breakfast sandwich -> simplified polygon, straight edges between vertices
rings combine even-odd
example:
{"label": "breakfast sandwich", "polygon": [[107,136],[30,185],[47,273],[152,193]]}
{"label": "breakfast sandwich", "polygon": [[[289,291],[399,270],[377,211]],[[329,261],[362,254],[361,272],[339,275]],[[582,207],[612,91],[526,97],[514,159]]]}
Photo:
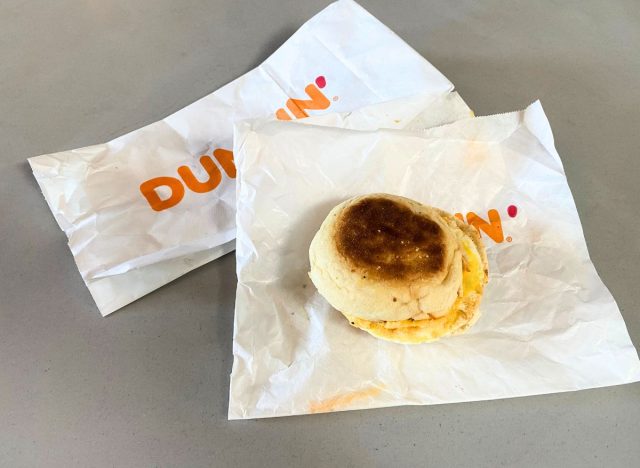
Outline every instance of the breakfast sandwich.
{"label": "breakfast sandwich", "polygon": [[338,205],[330,212],[312,241],[309,252],[311,266],[309,276],[321,295],[354,326],[382,339],[399,343],[414,344],[432,341],[468,330],[479,318],[479,305],[488,276],[488,264],[484,246],[476,229],[467,225],[445,211],[424,205],[404,197],[378,193],[353,198]]}

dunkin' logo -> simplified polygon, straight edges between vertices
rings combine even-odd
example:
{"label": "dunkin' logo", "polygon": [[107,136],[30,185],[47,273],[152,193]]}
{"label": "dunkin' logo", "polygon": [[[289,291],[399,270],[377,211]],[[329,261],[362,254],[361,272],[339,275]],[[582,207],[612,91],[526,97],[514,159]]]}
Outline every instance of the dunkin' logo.
{"label": "dunkin' logo", "polygon": [[[495,209],[490,209],[488,212],[488,216],[486,220],[473,212],[468,212],[466,216],[466,223],[474,227],[482,234],[484,234],[497,243],[508,242],[513,241],[511,236],[504,237],[502,222],[499,212]],[[511,218],[515,218],[519,212],[515,205],[510,205],[507,209],[507,215]],[[454,216],[465,223],[465,218],[461,213],[457,213]]]}
{"label": "dunkin' logo", "polygon": [[[221,168],[230,179],[234,179],[236,175],[236,168],[234,163],[232,151],[219,148],[213,151],[211,155],[202,155],[198,160],[209,178],[205,181],[200,181],[189,166],[184,165],[177,168],[178,177],[172,176],[155,177],[142,183],[139,188],[143,196],[154,211],[162,211],[178,205],[184,197],[186,189],[196,193],[205,193],[215,190],[220,184],[222,180]],[[289,120],[309,117],[305,110],[323,110],[328,108],[332,102],[319,90],[326,86],[326,80],[324,76],[318,76],[313,83],[306,86],[305,91],[309,99],[297,99],[291,98],[287,100],[285,106],[289,113],[283,108],[278,109],[275,113],[276,118],[280,120]],[[334,102],[338,97],[333,97]]]}
{"label": "dunkin' logo", "polygon": [[202,155],[199,161],[209,178],[205,181],[199,181],[190,167],[185,165],[178,167],[177,173],[180,178],[167,176],[153,178],[142,183],[139,188],[152,209],[156,211],[162,211],[177,205],[183,198],[185,194],[185,187],[196,193],[206,193],[216,189],[221,182],[222,178],[221,170],[214,161],[214,158],[222,168],[228,177],[232,179],[236,177],[236,169],[233,159],[232,151],[221,149],[215,149],[211,155]]}
{"label": "dunkin' logo", "polygon": [[[309,117],[305,110],[323,110],[328,108],[331,103],[321,91],[326,85],[326,80],[324,76],[318,76],[315,80],[315,84],[310,84],[305,87],[305,92],[310,99],[297,99],[291,98],[286,101],[286,108],[289,110],[290,114],[283,108],[278,109],[275,114],[277,119],[282,120],[292,120],[291,113],[295,119],[297,119]],[[337,101],[337,96],[332,99]]]}

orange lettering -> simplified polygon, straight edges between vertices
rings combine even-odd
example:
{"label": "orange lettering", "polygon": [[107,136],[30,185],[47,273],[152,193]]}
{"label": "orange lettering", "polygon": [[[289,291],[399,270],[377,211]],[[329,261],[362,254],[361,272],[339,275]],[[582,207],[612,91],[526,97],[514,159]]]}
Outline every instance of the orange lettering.
{"label": "orange lettering", "polygon": [[281,108],[276,111],[276,115],[277,119],[282,120],[291,120],[291,118],[287,112],[283,109]]}
{"label": "orange lettering", "polygon": [[[154,211],[161,211],[173,207],[181,201],[184,195],[185,191],[183,184],[177,179],[173,177],[157,177],[144,182],[140,186],[140,190],[142,194],[146,199]],[[156,191],[157,187],[165,186],[171,188],[171,196],[166,199],[162,200]]]}
{"label": "orange lettering", "polygon": [[[185,188],[178,178],[170,177],[157,177],[140,184],[140,190],[154,211],[161,211],[172,207],[178,204],[184,196]],[[305,91],[309,99],[287,99],[286,108],[279,108],[275,114],[278,120],[292,120],[290,113],[296,118],[302,118],[309,117],[305,110],[318,110],[327,109],[331,103],[317,87],[324,88],[327,80],[322,76],[318,76],[315,81],[316,85],[310,84],[305,87]],[[208,180],[202,182],[198,180],[190,167],[185,165],[179,167],[177,171],[188,188],[197,193],[207,193],[218,187],[222,179],[222,173],[210,155],[202,155],[199,161],[209,176]],[[238,176],[232,151],[219,148],[213,151],[213,156],[228,177],[234,179]],[[163,186],[169,187],[171,194],[166,200],[161,198],[156,189]]]}
{"label": "orange lettering", "polygon": [[289,99],[286,104],[291,113],[297,118],[304,118],[309,116],[304,110],[317,110],[329,108],[330,102],[315,85],[310,84],[304,89],[310,99],[309,100]]}
{"label": "orange lettering", "polygon": [[226,173],[228,177],[232,178],[236,178],[236,168],[234,163],[233,152],[229,150],[221,149],[217,149],[213,151],[213,155]]}
{"label": "orange lettering", "polygon": [[482,231],[498,244],[504,241],[504,236],[500,216],[497,210],[492,209],[488,211],[489,221],[488,222],[472,212],[467,213],[467,223],[473,226],[480,231]]}
{"label": "orange lettering", "polygon": [[205,170],[209,174],[209,179],[205,182],[200,182],[193,173],[190,167],[186,166],[180,166],[177,171],[184,181],[188,188],[197,193],[205,193],[213,190],[220,184],[222,177],[220,170],[214,162],[212,158],[206,155],[200,157],[200,162]]}

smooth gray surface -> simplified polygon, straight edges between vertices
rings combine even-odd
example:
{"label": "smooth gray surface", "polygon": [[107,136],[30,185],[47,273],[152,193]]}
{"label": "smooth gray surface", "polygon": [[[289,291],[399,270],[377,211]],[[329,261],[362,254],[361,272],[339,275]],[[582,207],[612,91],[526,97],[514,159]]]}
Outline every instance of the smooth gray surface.
{"label": "smooth gray surface", "polygon": [[[159,119],[210,92],[258,64],[326,2],[274,1],[77,0],[5,1],[0,2],[0,356],[0,466],[185,466],[338,466],[576,466],[633,467],[640,461],[640,384],[531,398],[429,407],[412,407],[231,423],[226,421],[235,281],[233,253],[191,273],[108,318],[101,318],[75,267],[64,236],[55,223],[25,162],[25,157],[102,142]],[[621,307],[633,341],[640,345],[639,231],[640,117],[640,14],[637,0],[556,2],[507,1],[376,1],[363,1],[363,5],[405,39],[455,83],[459,92],[479,115],[520,109],[540,97],[552,124],[595,265]]]}

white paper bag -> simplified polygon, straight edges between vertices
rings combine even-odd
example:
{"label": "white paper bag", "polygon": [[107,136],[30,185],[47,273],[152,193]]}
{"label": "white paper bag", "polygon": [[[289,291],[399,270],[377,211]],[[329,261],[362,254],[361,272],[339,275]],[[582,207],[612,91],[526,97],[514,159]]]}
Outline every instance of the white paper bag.
{"label": "white paper bag", "polygon": [[236,119],[264,116],[293,119],[325,112],[349,111],[365,105],[420,93],[447,94],[454,87],[446,78],[385,26],[354,2],[342,0],[329,6],[302,26],[290,39],[260,66],[217,91],[164,119],[104,144],[31,158],[30,165],[55,218],[68,237],[74,259],[102,314],[106,315],[179,276],[232,250],[235,236],[235,169],[232,152],[232,122]]}
{"label": "white paper bag", "polygon": [[[300,120],[301,123],[326,126],[342,126],[353,129],[370,130],[380,128],[413,129],[420,130],[466,118],[473,114],[466,104],[456,92],[445,94],[432,94],[412,96],[391,102],[386,102],[363,107],[350,112],[319,115]],[[180,257],[162,261],[143,267],[133,269],[124,273],[85,281],[95,301],[104,315],[116,310],[125,305],[196,268],[216,259],[235,249],[235,239],[220,246]]]}
{"label": "white paper bag", "polygon": [[[577,213],[548,122],[539,102],[521,112],[471,119],[416,133],[388,130],[366,132],[281,122],[248,121],[237,125],[235,149],[238,167],[237,258],[238,281],[229,410],[229,419],[266,417],[402,405],[445,403],[522,396],[620,384],[640,380],[640,363],[614,299],[600,280],[590,260]],[[386,192],[406,196],[459,214],[480,229],[487,246],[490,276],[481,307],[481,319],[467,334],[420,345],[401,345],[379,340],[352,326],[317,293],[308,276],[308,250],[312,237],[331,208],[349,197],[374,192]]]}

